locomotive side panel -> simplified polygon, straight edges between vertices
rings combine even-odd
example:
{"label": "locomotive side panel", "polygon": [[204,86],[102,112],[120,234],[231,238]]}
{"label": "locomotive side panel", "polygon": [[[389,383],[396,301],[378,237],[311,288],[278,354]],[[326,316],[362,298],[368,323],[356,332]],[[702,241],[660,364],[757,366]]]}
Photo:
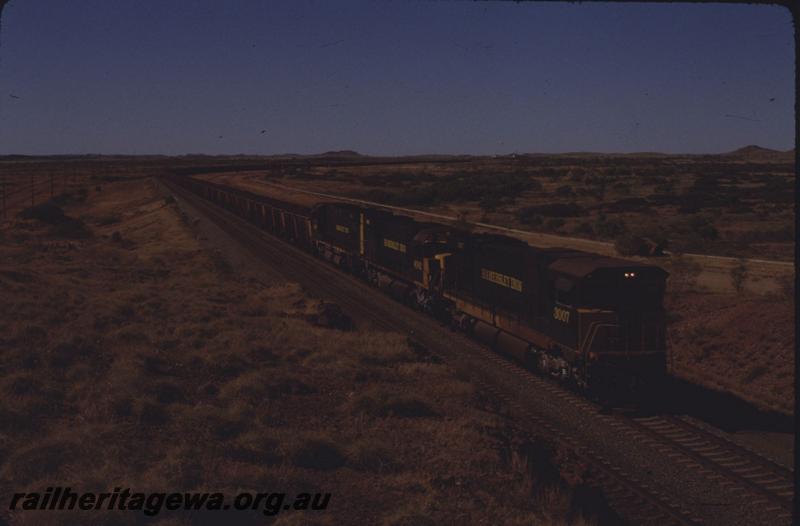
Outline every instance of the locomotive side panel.
{"label": "locomotive side panel", "polygon": [[365,210],[365,256],[370,262],[404,277],[410,281],[422,282],[423,267],[417,244],[413,239],[422,226],[412,219],[383,212],[370,210]]}
{"label": "locomotive side panel", "polygon": [[313,214],[317,227],[316,234],[323,241],[330,244],[338,250],[352,254],[357,254],[359,247],[360,209],[351,205],[342,205],[331,203],[323,203],[314,208]]}
{"label": "locomotive side panel", "polygon": [[525,267],[527,247],[513,243],[508,243],[493,241],[473,245],[472,259],[473,263],[471,270],[475,294],[478,299],[496,308],[511,312],[518,318],[522,317],[527,305],[526,296],[529,292],[529,284],[526,279]]}

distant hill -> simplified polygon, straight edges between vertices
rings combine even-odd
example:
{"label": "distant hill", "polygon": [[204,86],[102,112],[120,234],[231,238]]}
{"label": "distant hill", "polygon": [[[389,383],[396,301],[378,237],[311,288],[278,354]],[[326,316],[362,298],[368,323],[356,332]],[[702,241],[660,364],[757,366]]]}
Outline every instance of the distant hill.
{"label": "distant hill", "polygon": [[363,157],[363,155],[355,151],[351,150],[340,150],[338,151],[330,151],[319,154],[313,155],[313,157]]}
{"label": "distant hill", "polygon": [[723,155],[744,159],[761,160],[777,160],[790,161],[794,159],[795,155],[795,150],[782,151],[765,148],[755,145],[749,145]]}

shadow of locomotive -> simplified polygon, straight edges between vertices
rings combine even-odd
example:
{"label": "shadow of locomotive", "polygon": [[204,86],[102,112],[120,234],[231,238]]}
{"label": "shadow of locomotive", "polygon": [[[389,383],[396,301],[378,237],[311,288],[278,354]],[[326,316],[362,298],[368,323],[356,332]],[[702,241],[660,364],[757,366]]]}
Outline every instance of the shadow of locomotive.
{"label": "shadow of locomotive", "polygon": [[794,417],[774,411],[762,410],[734,395],[713,390],[673,377],[668,380],[665,391],[667,394],[661,403],[661,412],[690,415],[727,432],[733,432],[746,430],[794,433]]}

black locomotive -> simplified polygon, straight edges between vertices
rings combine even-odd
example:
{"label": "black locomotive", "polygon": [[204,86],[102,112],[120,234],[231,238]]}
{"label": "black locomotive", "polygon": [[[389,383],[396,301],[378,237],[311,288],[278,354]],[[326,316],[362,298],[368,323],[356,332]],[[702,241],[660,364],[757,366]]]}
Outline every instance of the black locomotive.
{"label": "black locomotive", "polygon": [[659,267],[569,249],[533,247],[517,239],[499,235],[473,234],[440,224],[422,223],[372,208],[324,202],[310,212],[315,246],[321,256],[365,277],[396,297],[440,316],[444,314],[456,325],[493,348],[541,371],[573,382],[581,388],[607,394],[639,387],[651,387],[667,372],[663,296],[667,273]]}
{"label": "black locomotive", "polygon": [[527,366],[575,384],[579,388],[607,398],[636,391],[643,395],[657,387],[666,374],[665,318],[663,300],[667,272],[655,266],[563,248],[538,248],[511,237],[473,233],[448,225],[420,222],[371,207],[339,203],[320,203],[310,210],[247,192],[188,178],[175,178],[177,182],[243,216],[268,231],[302,247],[380,287],[399,300],[419,308],[468,333],[485,344]]}

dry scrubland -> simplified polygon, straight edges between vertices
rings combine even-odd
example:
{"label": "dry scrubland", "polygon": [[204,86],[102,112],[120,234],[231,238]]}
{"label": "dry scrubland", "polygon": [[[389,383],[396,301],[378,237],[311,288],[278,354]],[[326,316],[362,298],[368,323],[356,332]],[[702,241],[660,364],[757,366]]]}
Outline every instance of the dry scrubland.
{"label": "dry scrubland", "polygon": [[720,391],[732,393],[762,409],[776,411],[790,415],[794,413],[794,295],[790,280],[779,292],[767,295],[741,294],[715,294],[699,292],[693,283],[697,273],[683,264],[673,264],[669,269],[671,273],[666,299],[670,364],[673,374],[696,384]]}
{"label": "dry scrubland", "polygon": [[[0,229],[0,353],[0,495],[16,490],[40,490],[57,483],[82,490],[107,491],[118,485],[138,490],[221,491],[230,497],[240,491],[332,492],[330,511],[315,515],[278,515],[275,524],[584,524],[601,503],[589,508],[581,482],[585,468],[570,460],[569,454],[541,443],[531,451],[532,475],[523,475],[521,439],[502,412],[444,365],[408,347],[400,335],[375,332],[344,332],[311,323],[320,305],[292,284],[263,284],[239,275],[222,259],[200,246],[174,204],[164,199],[150,180],[108,182],[60,200],[67,215],[76,219],[51,226],[37,220],[16,220]],[[143,521],[140,513],[27,513],[5,517],[13,525],[68,524],[136,524]],[[158,524],[219,524],[220,515],[157,517]],[[224,520],[263,525],[265,519],[259,514],[224,516]]]}
{"label": "dry scrubland", "polygon": [[269,179],[298,187],[463,217],[468,220],[549,233],[616,242],[619,248],[632,254],[640,249],[639,237],[651,239],[676,252],[685,252],[792,260],[794,243],[793,189],[794,154],[749,147],[730,155],[675,156],[661,155],[537,155],[496,158],[475,158],[462,162],[437,163],[369,164],[346,165],[320,160],[276,166],[261,173]]}

